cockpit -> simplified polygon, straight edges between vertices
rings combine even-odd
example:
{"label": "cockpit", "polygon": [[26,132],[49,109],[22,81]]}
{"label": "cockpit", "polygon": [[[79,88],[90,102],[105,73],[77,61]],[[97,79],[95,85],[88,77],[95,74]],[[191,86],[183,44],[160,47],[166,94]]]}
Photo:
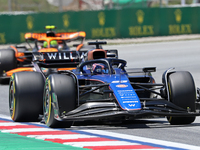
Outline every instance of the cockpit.
{"label": "cockpit", "polygon": [[110,59],[99,59],[88,61],[82,63],[79,68],[80,68],[80,72],[85,75],[94,75],[111,74],[109,75],[118,73],[122,72],[125,72],[124,68],[126,64],[126,62],[125,60],[117,59],[112,59],[108,58]]}

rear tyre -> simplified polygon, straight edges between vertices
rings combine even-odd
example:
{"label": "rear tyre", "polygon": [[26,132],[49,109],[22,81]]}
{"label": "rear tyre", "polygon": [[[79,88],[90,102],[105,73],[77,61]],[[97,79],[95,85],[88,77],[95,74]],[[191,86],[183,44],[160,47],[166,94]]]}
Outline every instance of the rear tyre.
{"label": "rear tyre", "polygon": [[[192,75],[188,72],[184,71],[178,71],[180,72],[175,72],[169,75],[168,80],[169,91],[170,97],[170,101],[176,105],[187,110],[188,108],[191,112],[195,112],[196,108],[195,107],[196,94],[196,90],[194,82]],[[190,124],[195,121],[195,117],[167,117],[168,120],[171,125]]]}
{"label": "rear tyre", "polygon": [[38,116],[39,118],[39,114],[42,114],[43,95],[44,87],[44,81],[43,77],[40,73],[36,72],[17,72],[19,73],[14,73],[11,77],[10,83],[9,86],[9,108],[11,117],[13,121],[20,122],[30,122],[39,121]]}
{"label": "rear tyre", "polygon": [[74,123],[71,121],[59,121],[54,118],[54,108],[52,104],[55,99],[57,100],[59,109],[58,115],[60,115],[65,112],[65,113],[75,109],[76,105],[76,88],[75,84],[74,79],[70,76],[59,74],[51,74],[47,79],[45,85],[45,90],[43,106],[44,116],[45,124],[47,124],[47,126],[54,128],[68,128]]}
{"label": "rear tyre", "polygon": [[[3,73],[12,69],[16,68],[17,66],[17,59],[16,59],[14,50],[10,49],[3,49],[1,50],[0,51],[0,63],[1,61],[0,66],[0,75],[1,77]],[[8,84],[9,82],[9,80],[4,80],[0,78],[0,84]]]}

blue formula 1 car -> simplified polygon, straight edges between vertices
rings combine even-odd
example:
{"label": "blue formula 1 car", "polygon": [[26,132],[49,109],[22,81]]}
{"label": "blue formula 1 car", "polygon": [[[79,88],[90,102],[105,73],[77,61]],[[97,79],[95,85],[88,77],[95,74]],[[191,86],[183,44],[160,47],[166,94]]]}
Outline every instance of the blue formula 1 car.
{"label": "blue formula 1 car", "polygon": [[155,115],[158,116],[166,116],[170,124],[189,124],[194,122],[196,116],[200,116],[199,109],[199,100],[192,75],[186,71],[176,71],[172,69],[166,70],[162,76],[162,83],[156,83],[151,73],[156,71],[156,67],[151,67],[131,70],[131,72],[126,71],[126,61],[117,58],[117,51],[102,50],[99,44],[105,44],[105,42],[97,42],[88,43],[91,45],[96,45],[96,49],[93,49],[86,52],[77,51],[59,52],[50,52],[34,53],[33,64],[36,72],[18,72],[13,74],[10,81],[9,90],[9,106],[11,118],[15,121],[38,121],[42,118],[47,126],[52,127],[70,127],[74,121],[96,120],[100,121],[109,122],[117,120],[132,120],[139,117],[143,117]]}

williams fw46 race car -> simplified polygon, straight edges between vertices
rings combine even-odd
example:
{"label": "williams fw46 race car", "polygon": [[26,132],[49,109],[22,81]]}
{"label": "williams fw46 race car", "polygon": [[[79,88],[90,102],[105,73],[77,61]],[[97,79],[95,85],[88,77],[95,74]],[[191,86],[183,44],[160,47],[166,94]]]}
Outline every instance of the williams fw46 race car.
{"label": "williams fw46 race car", "polygon": [[82,31],[78,32],[68,32],[56,33],[52,30],[56,28],[55,26],[46,26],[47,32],[45,33],[26,33],[24,36],[26,41],[29,46],[27,47],[23,45],[10,46],[9,48],[0,50],[0,84],[8,84],[11,75],[16,72],[27,71],[33,71],[32,60],[32,53],[35,52],[52,52],[65,51],[70,50],[70,46],[66,45],[72,41],[77,41],[76,45],[75,43],[76,49],[74,50],[80,51],[78,50],[87,48],[83,43],[85,39],[86,33]]}
{"label": "williams fw46 race car", "polygon": [[[190,124],[195,121],[195,117],[200,115],[199,110],[199,98],[197,98],[197,93],[194,81],[192,75],[186,71],[176,71],[173,69],[169,69],[164,72],[162,76],[162,83],[156,83],[151,73],[156,71],[156,67],[151,67],[138,69],[134,69],[130,72],[126,71],[125,67],[127,63],[126,60],[118,59],[114,55],[107,56],[107,52],[102,49],[96,49],[86,52],[82,59],[77,51],[55,52],[40,52],[34,53],[33,65],[36,71],[32,72],[20,72],[14,73],[11,77],[9,88],[9,107],[11,118],[17,122],[23,122],[44,121],[47,126],[54,128],[61,127],[68,128],[76,121],[81,121],[92,120],[106,122],[132,120],[136,118],[154,116],[165,116],[170,124]],[[43,74],[42,67],[52,71],[48,74]],[[61,68],[74,67],[77,69],[67,70],[60,70],[56,68]],[[98,47],[102,42],[97,41],[89,44],[94,44]]]}

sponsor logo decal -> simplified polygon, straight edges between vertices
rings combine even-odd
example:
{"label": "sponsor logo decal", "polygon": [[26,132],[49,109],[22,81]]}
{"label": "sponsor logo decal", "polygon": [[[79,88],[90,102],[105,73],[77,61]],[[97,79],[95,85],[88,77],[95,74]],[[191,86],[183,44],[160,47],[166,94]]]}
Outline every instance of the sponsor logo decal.
{"label": "sponsor logo decal", "polygon": [[125,80],[120,80],[122,81],[112,81],[112,83],[127,83],[129,81]]}
{"label": "sponsor logo decal", "polygon": [[100,12],[98,15],[99,23],[102,27],[103,26],[105,25],[105,13],[104,12]]}
{"label": "sponsor logo decal", "polygon": [[124,84],[118,84],[120,85],[116,85],[116,87],[120,88],[124,88],[129,86]]}
{"label": "sponsor logo decal", "polygon": [[123,101],[123,103],[138,103],[138,101]]}
{"label": "sponsor logo decal", "polygon": [[33,27],[33,22],[34,20],[32,16],[28,16],[26,19],[27,25],[27,27],[30,31]]}
{"label": "sponsor logo decal", "polygon": [[136,105],[134,104],[127,104],[131,107],[134,107]]}
{"label": "sponsor logo decal", "polygon": [[144,20],[144,16],[145,14],[142,10],[138,10],[136,13],[137,17],[137,20],[139,24],[142,24]]}
{"label": "sponsor logo decal", "polygon": [[177,23],[180,23],[182,19],[182,13],[180,9],[178,9],[173,13],[175,14],[175,18]]}
{"label": "sponsor logo decal", "polygon": [[61,60],[65,59],[64,60],[74,59],[78,59],[76,57],[78,56],[74,53],[68,52],[70,53],[65,52],[67,53],[46,53],[47,57],[46,59],[55,60],[59,60],[57,59]]}
{"label": "sponsor logo decal", "polygon": [[175,17],[176,24],[170,24],[169,27],[169,34],[191,34],[193,32],[192,29],[192,24],[184,24],[180,23],[182,22],[183,15],[183,11],[182,13],[181,9],[176,9],[174,13],[174,19]]}
{"label": "sponsor logo decal", "polygon": [[63,20],[63,25],[64,27],[68,27],[70,24],[69,20],[70,16],[67,14],[66,14],[62,16]]}

